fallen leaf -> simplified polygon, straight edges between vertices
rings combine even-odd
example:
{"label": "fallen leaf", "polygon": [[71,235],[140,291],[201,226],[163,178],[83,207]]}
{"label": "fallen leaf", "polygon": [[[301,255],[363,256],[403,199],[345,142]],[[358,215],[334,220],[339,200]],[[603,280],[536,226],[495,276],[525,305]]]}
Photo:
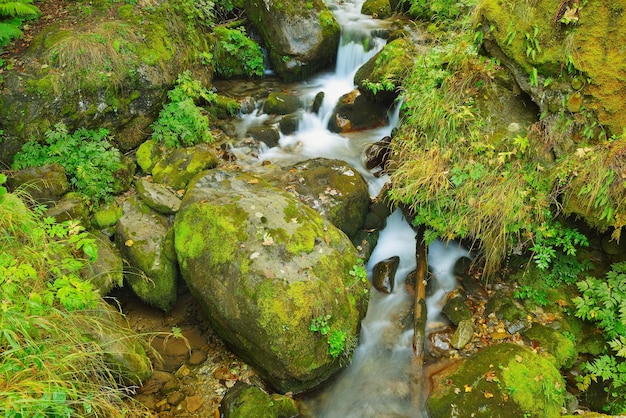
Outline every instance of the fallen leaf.
{"label": "fallen leaf", "polygon": [[257,179],[252,179],[247,182],[249,184],[258,184],[259,182],[259,180]]}
{"label": "fallen leaf", "polygon": [[131,239],[129,239],[125,241],[125,245],[128,247],[132,247],[134,243],[135,242]]}
{"label": "fallen leaf", "polygon": [[494,370],[489,370],[485,375],[486,381],[488,382],[492,382],[497,378],[496,374]]}
{"label": "fallen leaf", "polygon": [[523,357],[521,355],[517,355],[516,354],[515,359],[518,363],[521,363],[523,361]]}
{"label": "fallen leaf", "polygon": [[490,392],[485,390],[484,393],[484,397],[488,399],[494,397],[493,393]]}
{"label": "fallen leaf", "polygon": [[467,393],[471,392],[473,388],[471,388],[473,387],[466,384],[464,386],[464,391]]}

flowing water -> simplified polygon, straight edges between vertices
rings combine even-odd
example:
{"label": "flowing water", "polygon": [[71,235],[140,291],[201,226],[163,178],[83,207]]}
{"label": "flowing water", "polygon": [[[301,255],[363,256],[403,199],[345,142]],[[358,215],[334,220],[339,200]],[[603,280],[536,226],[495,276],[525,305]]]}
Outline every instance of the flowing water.
{"label": "flowing water", "polygon": [[[368,312],[362,323],[361,337],[351,363],[332,384],[320,394],[305,400],[315,417],[424,417],[424,411],[416,411],[411,402],[409,379],[413,332],[412,327],[412,297],[404,285],[405,277],[416,267],[415,250],[415,233],[398,210],[389,217],[367,265],[370,278],[373,265],[392,256],[399,256],[400,260],[396,275],[394,291],[390,294],[383,294],[372,288]],[[335,71],[319,75],[293,87],[309,105],[317,93],[324,92],[324,101],[318,113],[304,112],[297,133],[281,136],[277,147],[261,149],[258,161],[270,161],[277,164],[290,164],[312,158],[322,157],[344,160],[361,173],[368,184],[371,196],[376,197],[387,180],[386,176],[376,177],[365,168],[364,148],[388,135],[398,121],[398,108],[390,110],[389,125],[381,128],[345,135],[332,133],[326,128],[333,109],[340,96],[354,89],[353,77],[359,67],[378,52],[384,46],[385,40],[371,36],[373,32],[387,26],[387,22],[373,19],[360,13],[362,0],[346,1],[328,4],[343,29]],[[468,252],[458,246],[436,242],[429,246],[428,261],[434,284],[427,302],[429,327],[436,327],[442,304],[447,294],[458,286],[452,271],[454,263]],[[241,130],[265,123],[270,116],[255,113],[242,117]]]}

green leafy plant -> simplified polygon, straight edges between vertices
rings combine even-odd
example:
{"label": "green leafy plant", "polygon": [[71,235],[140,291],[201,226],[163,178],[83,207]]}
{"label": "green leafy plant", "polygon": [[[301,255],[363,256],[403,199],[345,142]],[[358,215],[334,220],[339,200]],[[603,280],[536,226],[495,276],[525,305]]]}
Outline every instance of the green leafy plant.
{"label": "green leafy plant", "polygon": [[216,44],[214,54],[217,75],[222,77],[245,76],[262,76],[264,73],[264,63],[262,50],[258,44],[248,37],[243,27],[232,29],[223,26],[219,26],[214,29],[214,33],[216,37]]}
{"label": "green leafy plant", "polygon": [[328,339],[329,349],[328,347],[328,352],[331,357],[336,358],[340,356],[344,351],[346,343],[347,335],[346,331],[333,331],[330,335]]}
{"label": "green leafy plant", "polygon": [[71,186],[94,201],[109,198],[114,191],[115,173],[120,169],[121,155],[119,151],[111,145],[109,133],[106,129],[92,130],[81,128],[70,134],[65,125],[60,123],[45,133],[45,140],[43,144],[35,141],[27,142],[15,156],[12,169],[22,169],[28,167],[37,167],[49,164],[59,164],[64,167],[69,178]]}
{"label": "green leafy plant", "polygon": [[325,316],[319,316],[313,319],[308,329],[313,332],[318,332],[322,335],[327,335],[330,330],[330,326],[329,326],[328,322],[332,317],[330,314]]}
{"label": "green leafy plant", "polygon": [[214,139],[211,133],[207,114],[195,103],[204,100],[207,104],[215,101],[215,93],[209,91],[201,85],[199,81],[193,79],[190,72],[186,71],[178,77],[175,87],[168,94],[169,102],[161,111],[156,121],[151,125],[153,130],[152,139],[162,142],[166,147],[175,148],[186,146],[190,146],[200,143],[211,143]]}
{"label": "green leafy plant", "polygon": [[525,300],[530,300],[540,306],[544,306],[548,305],[548,297],[545,291],[539,290],[534,288],[530,286],[521,286],[516,290],[514,291],[513,295],[516,299]]}
{"label": "green leafy plant", "polygon": [[30,18],[35,18],[40,14],[40,10],[33,4],[33,0],[0,0],[0,48],[5,46],[13,39],[19,38],[22,34],[20,28],[24,20]]}
{"label": "green leafy plant", "polygon": [[525,38],[526,56],[532,60],[535,61],[538,54],[542,52],[541,47],[537,38],[539,31],[538,25],[532,25],[533,30],[532,33],[525,32]]}
{"label": "green leafy plant", "polygon": [[626,262],[612,264],[612,270],[606,274],[606,280],[590,277],[577,283],[581,296],[574,299],[576,310],[576,316],[594,322],[602,330],[610,348],[609,352],[598,357],[593,361],[585,363],[584,368],[587,373],[579,383],[580,389],[587,389],[591,383],[599,378],[609,383],[605,389],[608,399],[606,408],[609,413],[623,413],[626,409],[626,308]]}

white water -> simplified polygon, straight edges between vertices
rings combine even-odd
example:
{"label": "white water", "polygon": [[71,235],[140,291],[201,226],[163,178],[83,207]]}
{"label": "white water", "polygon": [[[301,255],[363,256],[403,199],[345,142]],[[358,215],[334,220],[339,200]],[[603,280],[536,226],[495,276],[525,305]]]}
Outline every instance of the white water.
{"label": "white water", "polygon": [[[354,353],[352,362],[329,388],[314,398],[306,401],[316,418],[359,418],[388,416],[403,417],[424,417],[424,411],[415,411],[411,404],[409,378],[413,333],[411,312],[413,299],[404,286],[405,277],[416,268],[415,247],[415,233],[397,209],[390,217],[367,264],[369,276],[376,263],[393,256],[399,256],[400,261],[396,274],[394,291],[390,294],[383,294],[372,288],[367,314],[362,323],[359,345]],[[390,110],[390,125],[381,128],[345,135],[331,133],[326,128],[333,109],[339,98],[354,89],[353,78],[358,68],[383,47],[385,41],[370,37],[371,30],[383,27],[385,23],[360,14],[362,0],[347,0],[337,4],[329,4],[342,28],[342,35],[335,72],[322,74],[298,87],[306,103],[311,104],[317,92],[324,91],[324,103],[317,114],[305,113],[297,132],[291,135],[282,135],[277,147],[262,150],[258,160],[285,164],[320,157],[344,160],[361,173],[368,184],[371,196],[377,196],[388,176],[377,178],[364,167],[364,148],[388,135],[398,121],[398,109]],[[457,245],[436,242],[429,246],[428,261],[433,278],[430,283],[434,288],[427,301],[429,327],[435,327],[446,295],[457,287],[458,283],[452,272],[455,262],[469,253]],[[251,115],[246,117],[244,129],[251,124],[262,123],[267,116]]]}

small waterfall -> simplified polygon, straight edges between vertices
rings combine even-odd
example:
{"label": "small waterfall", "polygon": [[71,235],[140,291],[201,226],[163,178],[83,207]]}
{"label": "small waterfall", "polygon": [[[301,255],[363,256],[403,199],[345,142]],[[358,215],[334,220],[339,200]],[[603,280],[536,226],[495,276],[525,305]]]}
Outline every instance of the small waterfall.
{"label": "small waterfall", "polygon": [[[406,290],[405,277],[416,268],[416,245],[415,232],[397,209],[388,219],[367,265],[370,278],[373,267],[379,262],[393,256],[399,256],[400,260],[396,274],[394,290],[391,294],[384,294],[372,288],[367,314],[362,323],[361,335],[351,363],[332,384],[321,393],[305,401],[315,418],[371,418],[384,416],[405,417],[423,417],[424,411],[415,411],[411,403],[410,372],[413,332],[412,308],[413,296]],[[318,113],[304,112],[297,131],[289,135],[281,135],[277,147],[261,149],[259,161],[267,160],[280,164],[288,164],[319,157],[344,160],[360,173],[369,185],[370,195],[376,197],[388,179],[387,175],[376,177],[365,167],[364,150],[368,145],[390,135],[399,118],[399,104],[389,111],[389,126],[345,135],[336,134],[327,130],[328,121],[339,98],[355,88],[353,80],[355,72],[384,46],[384,40],[372,36],[373,31],[384,26],[385,22],[360,14],[362,0],[337,1],[329,4],[342,28],[342,35],[337,56],[337,64],[334,72],[321,74],[296,88],[306,104],[311,104],[318,93],[324,92],[324,101]],[[458,286],[453,271],[455,261],[469,253],[458,245],[436,242],[430,245],[428,261],[433,278],[430,285],[434,287],[427,301],[429,328],[437,321],[447,294]],[[250,115],[242,118],[243,129],[268,117],[260,115]]]}

